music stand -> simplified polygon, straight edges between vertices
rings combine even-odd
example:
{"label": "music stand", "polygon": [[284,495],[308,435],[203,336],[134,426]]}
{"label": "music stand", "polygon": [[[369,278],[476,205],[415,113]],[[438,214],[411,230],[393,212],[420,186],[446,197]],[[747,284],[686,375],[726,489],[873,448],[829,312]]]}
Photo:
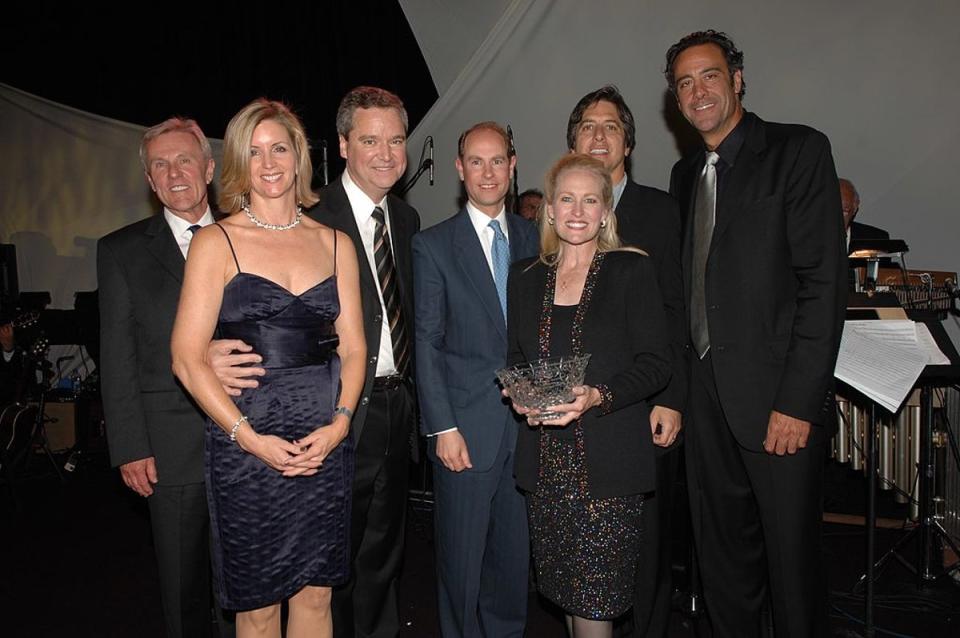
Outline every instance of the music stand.
{"label": "music stand", "polygon": [[[947,386],[960,382],[960,357],[942,326],[938,313],[927,311],[907,311],[907,318],[927,326],[941,351],[952,363],[948,365],[926,365],[915,385],[920,391],[921,415],[920,465],[918,469],[918,490],[919,512],[918,523],[903,536],[878,560],[874,563],[876,516],[877,451],[874,439],[876,430],[876,404],[872,400],[864,434],[865,471],[867,476],[867,570],[859,582],[866,582],[865,609],[865,631],[867,636],[873,636],[873,605],[874,583],[890,559],[894,558],[917,577],[917,588],[922,589],[925,585],[958,568],[960,560],[947,568],[939,568],[940,573],[933,572],[932,563],[935,540],[944,541],[959,555],[958,548],[934,516],[933,499],[934,462],[933,455],[933,388]],[[900,553],[915,537],[918,541],[917,566],[912,565]]]}

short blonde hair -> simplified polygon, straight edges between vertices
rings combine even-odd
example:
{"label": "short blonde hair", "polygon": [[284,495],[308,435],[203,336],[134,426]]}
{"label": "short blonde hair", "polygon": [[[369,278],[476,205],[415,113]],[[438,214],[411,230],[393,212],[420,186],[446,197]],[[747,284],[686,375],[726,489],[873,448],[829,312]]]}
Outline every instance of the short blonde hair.
{"label": "short blonde hair", "polygon": [[251,189],[250,168],[250,147],[255,127],[265,120],[272,120],[284,127],[291,139],[297,163],[297,171],[295,187],[298,204],[308,208],[317,203],[318,197],[311,189],[311,181],[313,172],[308,143],[304,128],[298,117],[284,103],[263,98],[258,98],[243,108],[230,120],[225,133],[223,148],[223,164],[221,176],[221,187],[218,201],[221,210],[228,213],[237,212],[243,207]]}
{"label": "short blonde hair", "polygon": [[580,170],[593,174],[601,183],[600,192],[604,208],[608,213],[605,224],[598,234],[598,251],[603,252],[619,249],[623,246],[616,230],[616,217],[613,212],[614,204],[612,180],[609,172],[601,161],[585,154],[566,154],[548,170],[544,187],[545,201],[539,212],[540,249],[539,260],[546,265],[553,266],[560,260],[563,245],[546,211],[547,205],[554,205],[557,194],[557,187],[561,176],[570,171]]}

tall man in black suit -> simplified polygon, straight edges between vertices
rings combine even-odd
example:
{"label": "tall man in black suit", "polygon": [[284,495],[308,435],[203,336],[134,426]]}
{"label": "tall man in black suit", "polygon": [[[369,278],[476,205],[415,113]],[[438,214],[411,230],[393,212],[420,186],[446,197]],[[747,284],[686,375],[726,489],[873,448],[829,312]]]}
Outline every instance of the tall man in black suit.
{"label": "tall man in black suit", "polygon": [[707,30],[686,36],[668,50],[665,76],[683,114],[699,133],[706,147],[678,161],[671,176],[671,189],[686,216],[683,265],[692,347],[686,438],[688,477],[694,532],[707,606],[717,636],[744,638],[759,635],[761,610],[769,597],[777,637],[826,636],[826,595],[820,551],[823,445],[832,435],[832,379],[845,306],[845,265],[838,182],[827,137],[806,126],[769,123],[743,110],[742,54],[725,34]]}
{"label": "tall man in black suit", "polygon": [[663,191],[636,183],[627,176],[626,159],[635,147],[635,127],[633,115],[618,89],[609,85],[586,94],[574,107],[567,125],[567,145],[571,152],[588,154],[601,160],[610,172],[614,188],[614,201],[618,233],[625,244],[643,249],[653,260],[671,335],[671,348],[674,369],[670,384],[651,400],[650,424],[658,447],[655,495],[647,497],[643,510],[644,540],[633,611],[635,636],[665,636],[669,622],[672,595],[671,530],[674,491],[679,467],[679,444],[675,444],[681,427],[681,412],[685,398],[686,386],[683,352],[687,339],[684,317],[681,269],[681,222],[676,200]]}
{"label": "tall man in black suit", "polygon": [[163,205],[163,212],[115,231],[99,240],[97,253],[101,342],[101,382],[108,444],[112,463],[119,467],[125,484],[148,500],[159,572],[167,637],[209,635],[211,602],[208,513],[203,474],[204,416],[176,380],[171,370],[170,339],[181,287],[185,259],[194,231],[214,221],[207,199],[207,187],[215,173],[210,145],[194,120],[172,118],[145,131],[139,152],[147,181]]}
{"label": "tall man in black suit", "polygon": [[[412,383],[413,327],[411,240],[421,225],[417,211],[389,192],[406,170],[407,113],[399,97],[383,89],[358,86],[342,99],[337,115],[340,154],[346,161],[346,169],[340,178],[322,191],[321,200],[312,217],[351,236],[359,261],[365,337],[369,356],[366,380],[352,425],[357,457],[353,493],[351,535],[353,562],[350,582],[334,591],[334,634],[339,637],[396,637],[400,626],[397,596],[397,581],[402,560],[409,459],[409,440],[415,412]],[[385,247],[392,263],[382,263]]]}
{"label": "tall man in black suit", "polygon": [[506,323],[506,282],[510,262],[538,253],[537,231],[528,220],[506,213],[504,204],[516,158],[510,155],[507,132],[495,122],[481,122],[460,135],[456,165],[467,194],[467,205],[455,215],[414,237],[417,373],[423,428],[434,469],[436,557],[439,617],[443,638],[523,638],[527,607],[529,545],[525,504],[513,477],[518,421],[501,395],[494,372],[505,365],[507,348]]}

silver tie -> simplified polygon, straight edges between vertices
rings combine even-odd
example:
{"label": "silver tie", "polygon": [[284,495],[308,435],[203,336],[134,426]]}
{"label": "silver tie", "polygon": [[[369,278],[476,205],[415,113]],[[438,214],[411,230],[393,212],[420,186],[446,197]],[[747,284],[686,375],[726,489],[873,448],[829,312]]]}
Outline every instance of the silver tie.
{"label": "silver tie", "polygon": [[695,201],[691,285],[690,318],[691,336],[695,350],[700,358],[704,357],[710,346],[708,323],[705,296],[705,277],[706,265],[715,223],[716,205],[716,189],[717,183],[715,166],[719,158],[716,152],[707,152],[705,164],[698,182]]}

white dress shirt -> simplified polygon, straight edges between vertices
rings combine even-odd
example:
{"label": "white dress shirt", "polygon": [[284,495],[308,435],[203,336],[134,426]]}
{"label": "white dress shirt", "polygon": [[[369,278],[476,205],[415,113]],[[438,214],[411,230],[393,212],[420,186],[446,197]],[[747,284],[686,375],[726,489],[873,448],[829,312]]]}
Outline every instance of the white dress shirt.
{"label": "white dress shirt", "polygon": [[379,202],[373,202],[350,178],[349,172],[345,170],[342,175],[342,183],[355,218],[359,233],[367,258],[367,262],[374,280],[381,309],[381,334],[377,361],[376,376],[389,376],[397,373],[395,363],[388,315],[378,281],[374,249],[374,238],[376,223],[372,217],[375,206],[383,208],[386,228],[391,244],[391,250],[396,264],[393,236],[386,196]]}
{"label": "white dress shirt", "polygon": [[486,261],[492,277],[495,279],[492,258],[492,247],[494,239],[494,230],[488,226],[494,218],[498,221],[503,232],[509,244],[509,233],[505,210],[503,206],[496,217],[492,218],[475,207],[468,201],[466,208],[469,217],[480,242],[485,256]]}
{"label": "white dress shirt", "polygon": [[[179,248],[185,260],[188,253],[189,245],[193,237],[193,232],[188,229],[194,224],[178,216],[165,207],[163,213],[166,221],[172,232],[177,242]],[[208,205],[206,211],[196,224],[202,227],[213,224],[215,220]]]}

